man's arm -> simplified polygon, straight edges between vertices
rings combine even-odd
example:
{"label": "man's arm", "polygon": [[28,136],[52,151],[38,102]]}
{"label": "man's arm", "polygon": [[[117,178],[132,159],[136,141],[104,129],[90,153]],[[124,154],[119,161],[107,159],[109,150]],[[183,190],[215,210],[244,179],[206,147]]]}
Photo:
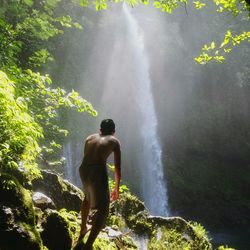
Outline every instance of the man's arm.
{"label": "man's arm", "polygon": [[113,192],[111,194],[111,199],[113,200],[117,200],[119,197],[119,188],[121,176],[121,153],[120,144],[118,140],[114,149],[114,156],[115,174],[115,186]]}

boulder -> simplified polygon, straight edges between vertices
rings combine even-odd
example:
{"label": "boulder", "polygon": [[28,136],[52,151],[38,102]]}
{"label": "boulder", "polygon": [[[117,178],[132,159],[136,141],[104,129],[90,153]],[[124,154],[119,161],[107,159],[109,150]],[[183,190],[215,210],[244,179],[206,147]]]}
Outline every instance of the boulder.
{"label": "boulder", "polygon": [[23,188],[20,184],[14,177],[4,173],[0,173],[0,236],[0,249],[7,250],[25,249],[26,250],[40,250],[42,246],[41,238],[35,227],[35,220],[34,213],[31,196],[29,191]]}
{"label": "boulder", "polygon": [[128,192],[122,194],[117,202],[111,204],[111,213],[109,221],[112,221],[112,216],[116,216],[116,225],[121,224],[117,219],[122,218],[126,223],[127,227],[133,230],[136,234],[147,238],[148,242],[148,249],[160,249],[204,249],[211,250],[212,246],[203,227],[197,223],[187,221],[179,217],[169,217],[151,216],[148,211],[143,202],[142,202],[135,196]]}
{"label": "boulder", "polygon": [[126,193],[121,194],[119,199],[116,203],[112,203],[110,211],[111,211],[111,215],[114,214],[119,213],[125,221],[128,227],[133,230],[136,234],[143,235],[150,235],[152,231],[152,224],[151,222],[147,220],[149,213],[143,202],[141,201],[135,196],[128,192],[124,192]]}
{"label": "boulder", "polygon": [[47,213],[44,220],[41,225],[42,228],[41,235],[44,245],[48,247],[49,250],[70,250],[72,245],[72,239],[70,235],[69,229],[69,226],[67,222],[57,211],[53,210],[47,210]]}
{"label": "boulder", "polygon": [[40,192],[51,198],[54,202],[57,209],[65,208],[70,211],[74,211],[78,212],[80,211],[81,203],[83,198],[83,194],[81,190],[66,180],[62,179],[59,175],[52,172],[48,170],[41,170],[42,177],[39,178],[32,181],[32,188],[34,192]]}
{"label": "boulder", "polygon": [[212,249],[212,246],[207,236],[203,227],[197,223],[192,222],[188,222],[182,218],[180,217],[167,217],[169,218],[158,216],[150,216],[146,219],[149,221],[157,228],[166,232],[167,230],[169,231],[174,230],[183,241],[187,241],[193,242],[192,248],[196,249],[196,247],[202,249],[208,249],[206,250]]}
{"label": "boulder", "polygon": [[32,196],[32,200],[35,207],[37,207],[43,210],[48,209],[46,208],[55,209],[55,205],[51,198],[50,198],[42,193],[38,192],[34,192]]}

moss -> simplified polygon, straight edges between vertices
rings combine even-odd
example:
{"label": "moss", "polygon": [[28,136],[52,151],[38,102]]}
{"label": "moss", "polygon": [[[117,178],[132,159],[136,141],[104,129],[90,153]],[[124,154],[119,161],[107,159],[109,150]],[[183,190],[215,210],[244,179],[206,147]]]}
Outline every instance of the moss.
{"label": "moss", "polygon": [[160,233],[160,238],[157,233],[151,238],[148,244],[148,250],[156,250],[154,249],[161,250],[166,250],[164,249],[173,250],[189,250],[189,244],[188,240],[183,237],[184,236],[174,230],[164,229],[166,228],[161,228]]}
{"label": "moss", "polygon": [[135,243],[132,238],[127,235],[123,235],[120,237],[118,237],[114,239],[114,241],[116,245],[117,247],[118,245],[118,249],[126,249],[128,250],[137,249],[137,245]]}
{"label": "moss", "polygon": [[114,241],[111,241],[106,233],[101,232],[98,236],[98,237],[94,243],[93,248],[93,250],[106,250],[104,249],[111,250],[115,250],[119,249],[116,245]]}
{"label": "moss", "polygon": [[234,250],[236,249],[225,246],[220,246],[219,245],[218,250]]}
{"label": "moss", "polygon": [[44,215],[42,210],[40,208],[34,207],[35,220],[35,224],[36,224],[38,228],[43,218],[43,214]]}
{"label": "moss", "polygon": [[25,223],[20,223],[19,226],[20,226],[24,229],[23,230],[27,232],[29,236],[31,242],[35,242],[34,243],[39,239],[40,242],[41,240],[40,235],[36,229],[35,229],[34,225],[32,225]]}
{"label": "moss", "polygon": [[34,191],[42,192],[43,193],[52,199],[58,209],[66,208],[70,211],[72,210],[78,212],[80,211],[81,204],[82,202],[83,194],[81,190],[62,178],[56,174],[46,170],[41,170],[42,177],[38,179],[37,179],[32,182],[33,190]]}
{"label": "moss", "polygon": [[74,211],[67,211],[66,209],[62,209],[57,213],[66,221],[68,225],[68,230],[71,237],[74,243],[74,241],[76,241],[79,235],[80,231],[80,225],[81,221],[78,217],[78,213],[77,213]]}
{"label": "moss", "polygon": [[57,180],[61,187],[61,191],[63,192],[68,191],[68,187],[67,186],[64,182],[62,178],[58,176],[57,179]]}
{"label": "moss", "polygon": [[133,215],[129,215],[126,219],[126,221],[129,227],[134,230],[137,234],[142,235],[146,235],[144,234],[151,235],[153,230],[153,225],[147,219],[144,214],[135,214]]}
{"label": "moss", "polygon": [[179,232],[173,229],[169,229],[164,227],[161,227],[160,231],[153,236],[150,240],[148,244],[148,249],[151,250],[157,249],[158,250],[166,250],[164,249],[173,250],[184,250],[182,249],[189,250],[211,250],[212,248],[211,244],[210,243],[206,241],[207,245],[202,239],[197,238],[193,239],[188,235],[184,233]]}
{"label": "moss", "polygon": [[6,206],[8,206],[12,208],[19,208],[15,211],[17,211],[17,219],[19,219],[26,222],[32,224],[33,226],[35,221],[34,218],[34,214],[32,201],[30,192],[21,186],[17,179],[10,175],[2,173],[0,173],[0,202]]}
{"label": "moss", "polygon": [[51,250],[58,250],[56,249],[66,250],[70,249],[72,245],[72,238],[70,232],[70,227],[67,220],[65,218],[66,216],[63,217],[60,213],[54,210],[47,210],[47,215],[41,225],[43,229],[42,233],[41,231],[41,236],[45,245]]}
{"label": "moss", "polygon": [[108,225],[114,229],[120,228],[118,229],[122,230],[126,228],[126,224],[125,221],[120,214],[114,215],[115,214],[110,214],[107,220],[107,225]]}
{"label": "moss", "polygon": [[116,207],[111,207],[111,212],[114,214],[120,214],[124,219],[127,225],[130,229],[134,230],[135,233],[142,235],[146,234],[149,235],[151,234],[153,229],[152,224],[151,222],[147,220],[149,213],[146,208],[143,202],[140,201],[137,197],[133,195],[129,192],[123,192],[125,193],[121,194],[120,198],[116,204],[114,206]]}
{"label": "moss", "polygon": [[189,226],[190,224],[193,229],[194,229],[195,235],[195,240],[193,242],[193,247],[197,247],[194,249],[212,249],[212,246],[206,233],[206,231],[204,227],[200,224],[195,222],[189,222]]}
{"label": "moss", "polygon": [[[120,200],[114,204],[111,205],[111,214],[109,221],[110,223],[114,222],[118,225],[120,221],[119,219],[120,217],[124,218],[127,226],[134,231],[137,235],[146,235],[150,238],[149,245],[149,249],[196,249],[198,250],[203,249],[212,249],[212,246],[207,236],[204,228],[200,224],[193,222],[188,222],[180,217],[173,217],[167,218],[154,216],[150,216],[149,212],[147,210],[142,202],[135,196],[128,192],[124,192],[121,196]],[[160,229],[160,235],[159,232],[159,227]]]}
{"label": "moss", "polygon": [[[32,246],[35,249],[41,245],[41,240],[40,235],[37,231],[35,225],[35,218],[32,201],[31,195],[29,191],[22,187],[16,178],[8,174],[0,173],[0,202],[3,209],[3,215],[6,219],[3,219],[3,224],[1,224],[1,232],[2,236],[4,235],[5,239],[11,241],[17,241],[10,244],[19,244],[20,242],[20,247],[25,245],[27,249]],[[8,211],[8,215],[4,211]],[[10,216],[11,220],[7,216]]]}
{"label": "moss", "polygon": [[[130,250],[137,249],[137,247],[132,238],[127,235],[121,235],[117,237],[111,238],[110,238],[106,232],[102,231],[98,236],[94,243],[93,248],[93,250],[114,250],[123,249]],[[89,232],[86,236],[85,240],[85,242],[87,238],[89,234]]]}

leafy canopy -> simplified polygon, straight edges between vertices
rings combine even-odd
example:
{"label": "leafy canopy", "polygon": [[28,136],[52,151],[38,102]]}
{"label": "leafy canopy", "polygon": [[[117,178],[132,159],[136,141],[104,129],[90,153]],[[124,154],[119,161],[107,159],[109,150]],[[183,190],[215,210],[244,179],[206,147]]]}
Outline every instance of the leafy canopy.
{"label": "leafy canopy", "polygon": [[[49,165],[61,164],[61,145],[68,131],[63,128],[62,113],[71,110],[78,112],[86,112],[94,117],[98,114],[89,102],[80,96],[75,90],[67,91],[60,87],[60,83],[53,84],[49,74],[39,72],[45,71],[49,62],[53,60],[53,49],[55,38],[63,35],[66,29],[80,29],[81,25],[73,21],[66,9],[63,13],[56,10],[67,3],[63,0],[50,0],[38,1],[32,0],[14,1],[13,0],[1,2],[0,19],[0,114],[1,115],[0,126],[2,133],[0,137],[0,169],[16,168],[21,165],[30,173],[38,174],[37,161],[44,164]],[[73,1],[66,1],[70,4],[79,4],[79,2]]]}
{"label": "leafy canopy", "polygon": [[23,97],[17,97],[15,91],[15,84],[9,80],[7,76],[4,72],[0,71],[0,130],[2,131],[0,137],[0,169],[5,170],[9,168],[17,168],[18,164],[22,163],[25,168],[31,170],[31,174],[36,174],[36,165],[35,160],[37,155],[40,151],[40,148],[38,144],[38,139],[43,136],[41,126],[35,122],[34,118],[29,114],[28,107]]}
{"label": "leafy canopy", "polygon": [[[213,3],[215,5],[217,13],[229,13],[234,17],[242,14],[242,22],[249,22],[250,14],[250,0],[215,0],[211,1],[207,0],[199,0],[195,1],[183,0],[154,0],[153,5],[158,9],[169,14],[171,14],[174,10],[183,6],[186,8],[188,5],[192,5],[198,10],[204,9],[209,4]],[[239,33],[233,32],[232,30],[228,30],[225,35],[223,40],[220,44],[216,44],[213,40],[210,45],[206,44],[203,47],[200,55],[194,58],[195,62],[201,64],[205,64],[209,62],[214,62],[221,63],[225,60],[225,56],[231,52],[233,48],[239,45],[245,41],[250,43],[250,31],[246,30]],[[87,0],[80,0],[81,6],[85,7],[89,5],[94,5],[96,10],[103,10],[107,9],[107,0],[97,0],[90,2]],[[148,4],[150,0],[115,0],[111,2],[125,2],[132,7],[139,4],[139,3]]]}

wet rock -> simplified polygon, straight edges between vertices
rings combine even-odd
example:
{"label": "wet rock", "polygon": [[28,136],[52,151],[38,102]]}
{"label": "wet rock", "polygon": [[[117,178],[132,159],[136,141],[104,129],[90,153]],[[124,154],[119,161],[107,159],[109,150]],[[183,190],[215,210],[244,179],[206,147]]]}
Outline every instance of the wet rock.
{"label": "wet rock", "polygon": [[149,249],[187,249],[204,249],[211,250],[212,246],[209,240],[203,227],[197,223],[192,223],[187,221],[180,217],[169,217],[151,216],[146,208],[142,202],[135,196],[129,193],[123,193],[117,202],[111,204],[111,211],[110,222],[114,215],[117,219],[121,216],[125,221],[128,228],[132,229],[135,234],[140,235],[144,235],[148,239],[149,243]]}
{"label": "wet rock", "polygon": [[171,230],[175,230],[180,233],[181,233],[184,238],[189,239],[196,240],[197,236],[195,231],[194,229],[187,221],[180,217],[169,217],[153,216],[149,216],[148,219],[151,223],[158,227],[164,226],[166,228]]}
{"label": "wet rock", "polygon": [[59,176],[58,175],[47,170],[41,170],[42,177],[32,181],[33,191],[36,192],[40,192],[51,198],[54,202],[57,209],[65,208],[68,210],[77,211],[79,213],[83,196],[83,195],[81,190],[66,180],[63,179]]}
{"label": "wet rock", "polygon": [[44,245],[48,247],[49,250],[70,250],[72,245],[72,241],[68,228],[68,224],[66,221],[57,211],[53,210],[49,210],[45,219],[41,224],[42,228],[41,236],[43,241]]}
{"label": "wet rock", "polygon": [[134,231],[136,233],[140,235],[150,235],[152,231],[152,226],[151,222],[147,220],[149,213],[145,206],[143,202],[142,202],[135,196],[129,193],[125,193],[121,195],[119,200],[115,203],[111,204],[111,213],[115,213],[117,212],[121,214],[121,215],[124,219],[128,227]]}
{"label": "wet rock", "polygon": [[32,200],[34,205],[35,206],[43,210],[48,209],[46,208],[54,209],[56,208],[54,202],[47,196],[42,193],[38,192],[34,192],[32,196]]}
{"label": "wet rock", "polygon": [[106,231],[108,235],[110,238],[120,237],[122,234],[123,233],[117,230],[114,230],[114,229],[110,227],[106,227],[105,229],[105,233]]}
{"label": "wet rock", "polygon": [[40,236],[35,227],[35,220],[31,196],[28,190],[24,189],[15,178],[11,176],[6,174],[0,173],[0,240],[0,249],[7,250],[25,249],[26,250],[40,250],[42,246],[41,240]]}

